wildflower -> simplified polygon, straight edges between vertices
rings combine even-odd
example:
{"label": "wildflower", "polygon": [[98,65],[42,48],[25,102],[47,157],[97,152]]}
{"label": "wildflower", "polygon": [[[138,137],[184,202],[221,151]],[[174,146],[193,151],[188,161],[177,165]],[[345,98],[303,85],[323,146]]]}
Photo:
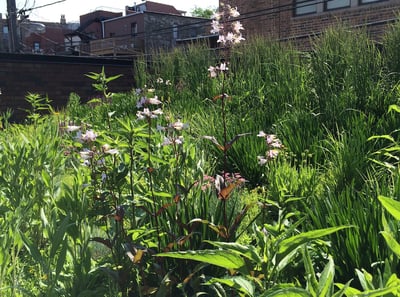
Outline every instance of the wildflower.
{"label": "wildflower", "polygon": [[264,131],[260,131],[257,135],[257,137],[261,137],[265,138],[267,135]]}
{"label": "wildflower", "polygon": [[174,123],[170,124],[171,125],[169,126],[175,130],[180,131],[188,127],[188,124],[186,123],[182,123],[178,118],[178,121]]}
{"label": "wildflower", "polygon": [[107,177],[106,173],[102,172],[101,177],[101,181],[104,183],[106,181]]}
{"label": "wildflower", "polygon": [[226,5],[228,6],[229,14],[232,17],[236,17],[240,16],[240,13],[237,11],[237,7],[234,8],[229,6],[230,5]]}
{"label": "wildflower", "polygon": [[217,68],[212,66],[211,65],[208,69],[210,77],[213,78],[217,77]]}
{"label": "wildflower", "polygon": [[142,108],[143,106],[152,105],[158,105],[162,103],[158,98],[158,96],[156,96],[152,98],[148,98],[143,96],[143,98],[142,96],[138,102],[137,101],[136,107],[138,108]]}
{"label": "wildflower", "polygon": [[236,18],[240,15],[236,8],[234,8],[229,5],[222,5],[223,9],[222,12],[217,13],[213,15],[210,32],[213,34],[218,34],[219,36],[217,42],[225,46],[230,46],[239,43],[244,39],[241,32],[244,28],[242,24],[238,21],[232,21],[232,18]]}
{"label": "wildflower", "polygon": [[277,137],[276,135],[272,134],[267,134],[263,131],[260,131],[259,134],[256,135],[259,137],[261,137],[265,139],[267,146],[275,148],[282,148],[283,146],[281,142]]}
{"label": "wildflower", "polygon": [[80,152],[80,155],[83,160],[87,160],[91,159],[94,155],[94,152],[88,149],[84,149],[84,150]]}
{"label": "wildflower", "polygon": [[184,140],[183,136],[179,136],[175,138],[172,138],[164,137],[164,141],[162,143],[163,146],[166,146],[174,144],[180,145],[183,144]]}
{"label": "wildflower", "polygon": [[104,144],[102,147],[102,151],[106,154],[115,155],[113,154],[117,154],[120,152],[116,149],[112,149],[108,144]]}
{"label": "wildflower", "polygon": [[73,132],[77,131],[81,129],[81,126],[69,125],[66,127],[66,131],[69,132]]}
{"label": "wildflower", "polygon": [[159,132],[161,132],[166,130],[166,128],[158,124],[157,123],[156,130]]}
{"label": "wildflower", "polygon": [[262,166],[266,164],[268,160],[263,156],[257,156],[258,162],[258,164]]}
{"label": "wildflower", "polygon": [[278,156],[279,152],[279,150],[273,149],[274,150],[269,150],[267,153],[267,157],[270,159],[274,159]]}
{"label": "wildflower", "polygon": [[85,142],[92,142],[96,140],[97,136],[97,134],[92,130],[87,130],[86,133],[82,134],[81,136],[81,140]]}
{"label": "wildflower", "polygon": [[170,80],[166,80],[165,83],[165,85],[169,86],[172,85],[171,81]]}
{"label": "wildflower", "polygon": [[154,118],[156,118],[163,113],[161,109],[157,109],[153,111],[150,111],[149,108],[144,108],[144,110],[142,111],[138,111],[137,114],[137,118],[140,120]]}
{"label": "wildflower", "polygon": [[156,82],[160,84],[162,84],[164,82],[162,78],[160,77],[158,78],[157,78]]}
{"label": "wildflower", "polygon": [[242,24],[238,21],[236,21],[232,23],[232,28],[235,33],[240,34],[240,31],[245,29],[243,28]]}
{"label": "wildflower", "polygon": [[172,144],[172,142],[168,137],[164,137],[164,139],[162,143],[163,146],[167,146]]}
{"label": "wildflower", "polygon": [[266,139],[266,141],[267,145],[275,148],[281,148],[282,146],[281,141],[275,136],[277,135],[269,134],[271,135],[267,135],[265,139]]}

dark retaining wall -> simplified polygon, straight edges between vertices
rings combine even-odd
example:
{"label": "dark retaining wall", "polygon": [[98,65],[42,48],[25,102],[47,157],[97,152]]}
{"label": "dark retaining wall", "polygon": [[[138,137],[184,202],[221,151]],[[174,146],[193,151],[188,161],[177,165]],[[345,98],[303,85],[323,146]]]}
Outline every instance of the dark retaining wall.
{"label": "dark retaining wall", "polygon": [[0,112],[4,112],[9,108],[13,110],[13,114],[12,121],[22,121],[26,114],[22,110],[31,107],[26,103],[25,98],[28,92],[35,93],[45,96],[47,95],[56,109],[62,108],[68,101],[69,95],[73,92],[78,94],[84,102],[97,94],[92,87],[93,80],[84,75],[90,72],[101,72],[103,65],[107,76],[112,76],[120,74],[124,75],[108,85],[111,92],[120,92],[129,91],[134,87],[133,60],[122,60],[103,58],[80,57],[52,56],[0,53]]}

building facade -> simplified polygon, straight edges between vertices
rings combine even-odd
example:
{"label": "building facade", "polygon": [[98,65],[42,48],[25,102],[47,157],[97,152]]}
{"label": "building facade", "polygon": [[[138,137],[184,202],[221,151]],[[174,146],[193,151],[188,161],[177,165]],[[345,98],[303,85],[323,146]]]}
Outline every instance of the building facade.
{"label": "building facade", "polygon": [[94,40],[90,42],[91,53],[95,55],[131,55],[140,52],[149,52],[153,49],[169,49],[175,46],[179,40],[207,35],[209,31],[210,20],[202,18],[190,17],[185,16],[183,11],[176,10],[173,6],[158,3],[149,1],[130,7],[126,7],[126,15],[102,21],[103,37],[101,40]]}
{"label": "building facade", "polygon": [[229,4],[236,6],[241,14],[242,22],[245,28],[245,34],[247,37],[254,36],[265,36],[274,40],[278,40],[283,41],[290,40],[299,45],[307,48],[309,45],[310,37],[318,35],[328,28],[340,23],[353,28],[364,27],[368,30],[372,39],[379,40],[387,27],[387,25],[393,22],[398,18],[400,11],[400,0],[265,0],[254,0],[250,1],[244,0],[230,0]]}

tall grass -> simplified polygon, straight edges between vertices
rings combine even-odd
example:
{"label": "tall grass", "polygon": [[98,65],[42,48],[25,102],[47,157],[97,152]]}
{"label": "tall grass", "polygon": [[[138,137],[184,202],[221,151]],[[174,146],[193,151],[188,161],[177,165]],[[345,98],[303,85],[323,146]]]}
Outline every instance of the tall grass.
{"label": "tall grass", "polygon": [[[221,292],[223,285],[214,283],[215,278],[231,277],[223,267],[206,266],[193,261],[154,257],[157,252],[210,249],[210,241],[217,241],[233,259],[243,262],[243,257],[262,264],[271,281],[266,288],[282,282],[298,285],[307,282],[301,263],[314,261],[315,271],[325,266],[326,255],[335,260],[337,281],[346,282],[355,277],[355,269],[366,269],[378,277],[384,261],[396,261],[379,232],[385,228],[378,195],[397,196],[400,188],[398,172],[387,164],[387,154],[374,163],[375,153],[389,137],[369,139],[374,134],[388,134],[396,141],[399,118],[386,112],[389,105],[397,102],[400,94],[395,65],[389,65],[398,52],[399,43],[395,42],[400,28],[396,24],[385,38],[381,52],[363,31],[330,30],[315,42],[313,52],[301,53],[290,47],[259,39],[253,40],[229,52],[230,70],[224,81],[225,101],[223,106],[214,96],[219,94],[222,85],[206,76],[208,66],[218,64],[221,52],[209,50],[205,45],[195,45],[169,52],[159,52],[136,61],[138,89],[82,104],[77,94],[72,94],[69,104],[61,114],[47,117],[37,114],[32,125],[2,125],[6,128],[0,131],[0,296],[127,296],[132,295],[183,296]],[[290,253],[293,264],[290,273],[277,272],[274,260],[257,262],[274,251],[280,253],[282,241],[295,248],[286,236],[296,236],[309,231],[344,225],[353,226],[329,237],[330,244],[320,242],[302,247],[303,253]],[[256,157],[265,153],[265,139],[256,136],[261,131],[278,136],[284,146],[278,158],[261,167]],[[141,121],[136,116],[142,111],[137,104],[138,98],[149,96],[152,87],[161,102],[164,114]],[[242,189],[234,183],[222,196],[215,182],[215,175],[238,173],[246,179]],[[69,125],[84,132],[97,131],[97,138],[88,142],[65,130]],[[212,137],[229,140],[242,133],[246,133],[225,150],[208,140]],[[261,282],[250,278],[238,278],[231,292],[241,280],[257,293],[263,292]],[[180,131],[172,129],[177,122],[189,125]],[[84,163],[80,155],[81,151],[93,157]],[[251,244],[258,242],[263,246],[243,246],[236,243]],[[165,140],[181,140],[185,141],[166,145]],[[109,146],[119,153],[108,154]],[[273,250],[267,241],[273,240]]]}

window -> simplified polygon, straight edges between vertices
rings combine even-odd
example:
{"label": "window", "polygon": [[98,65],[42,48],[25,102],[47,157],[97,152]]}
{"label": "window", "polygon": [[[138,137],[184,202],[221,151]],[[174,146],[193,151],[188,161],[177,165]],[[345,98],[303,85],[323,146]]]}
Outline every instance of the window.
{"label": "window", "polygon": [[327,0],[325,4],[325,8],[328,10],[341,8],[350,7],[351,3],[350,4],[350,0]]}
{"label": "window", "polygon": [[3,34],[8,34],[9,33],[8,26],[6,25],[4,26],[3,27]]}
{"label": "window", "polygon": [[137,23],[135,22],[136,23],[131,23],[131,34],[132,36],[136,36],[138,31],[137,27]]}
{"label": "window", "polygon": [[34,42],[33,45],[33,52],[36,53],[40,53],[40,43],[38,42]]}
{"label": "window", "polygon": [[360,0],[360,4],[366,4],[375,2],[379,2],[383,0]]}
{"label": "window", "polygon": [[317,12],[317,6],[318,0],[295,0],[295,15],[303,15]]}
{"label": "window", "polygon": [[178,28],[177,24],[174,24],[173,27],[173,38],[174,40],[178,39]]}

